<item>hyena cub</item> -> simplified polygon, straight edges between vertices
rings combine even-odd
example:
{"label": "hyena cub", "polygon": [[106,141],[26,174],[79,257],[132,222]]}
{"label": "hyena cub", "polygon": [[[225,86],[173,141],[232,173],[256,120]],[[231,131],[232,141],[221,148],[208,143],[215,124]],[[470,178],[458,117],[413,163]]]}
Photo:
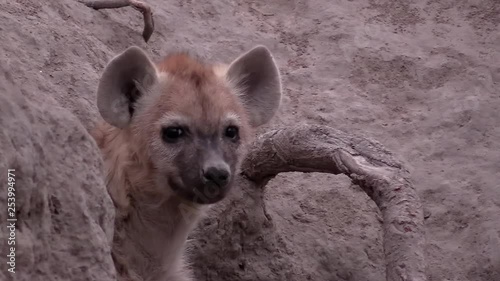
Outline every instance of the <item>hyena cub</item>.
{"label": "hyena cub", "polygon": [[106,171],[107,188],[116,208],[115,231],[113,240],[112,253],[116,268],[121,280],[182,281],[192,280],[191,273],[184,263],[184,245],[189,233],[208,206],[223,199],[232,186],[247,144],[251,140],[252,129],[269,122],[281,103],[281,86],[279,70],[269,50],[263,46],[257,46],[240,56],[228,65],[209,65],[184,53],[171,54],[155,65],[143,50],[134,46],[113,58],[106,67],[99,82],[97,94],[97,105],[103,120],[93,131],[93,135],[103,154]]}

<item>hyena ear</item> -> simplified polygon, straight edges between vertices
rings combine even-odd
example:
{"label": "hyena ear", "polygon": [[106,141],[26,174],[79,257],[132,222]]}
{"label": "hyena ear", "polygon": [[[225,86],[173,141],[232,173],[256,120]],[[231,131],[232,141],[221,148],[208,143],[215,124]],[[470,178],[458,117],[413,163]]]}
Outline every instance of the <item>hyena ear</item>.
{"label": "hyena ear", "polygon": [[134,111],[135,102],[157,82],[157,75],[155,66],[146,53],[140,48],[136,46],[132,46],[120,54],[114,57],[106,66],[100,79],[97,92],[97,105],[100,113],[104,120],[115,127],[122,128],[126,127],[129,123],[133,115]]}
{"label": "hyena ear", "polygon": [[242,100],[250,116],[250,122],[253,127],[257,127],[269,122],[279,108],[281,101],[281,83],[279,70],[271,53],[265,46],[258,45],[234,60],[230,65],[226,73],[226,78],[237,88],[239,96]]}

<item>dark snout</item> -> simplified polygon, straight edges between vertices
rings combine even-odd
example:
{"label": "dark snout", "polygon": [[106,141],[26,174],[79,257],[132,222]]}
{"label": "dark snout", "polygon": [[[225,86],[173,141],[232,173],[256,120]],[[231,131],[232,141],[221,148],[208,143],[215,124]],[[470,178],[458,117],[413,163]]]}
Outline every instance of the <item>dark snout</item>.
{"label": "dark snout", "polygon": [[199,198],[195,201],[202,204],[212,204],[217,202],[223,199],[226,195],[229,190],[231,180],[232,176],[230,167],[226,162],[221,159],[212,159],[212,161],[207,161],[201,169],[200,174],[202,184],[196,188],[196,192]]}
{"label": "dark snout", "polygon": [[202,170],[202,175],[203,183],[207,185],[215,185],[219,187],[220,188],[224,188],[229,182],[229,181],[231,174],[230,170],[228,165],[223,162],[219,163],[220,164],[204,167]]}
{"label": "dark snout", "polygon": [[199,204],[213,204],[218,202],[225,198],[231,188],[234,181],[234,174],[236,169],[237,159],[236,151],[232,147],[223,145],[219,142],[217,142],[212,139],[197,142],[195,147],[179,155],[175,162],[178,165],[180,184],[170,183],[176,194],[186,199]]}

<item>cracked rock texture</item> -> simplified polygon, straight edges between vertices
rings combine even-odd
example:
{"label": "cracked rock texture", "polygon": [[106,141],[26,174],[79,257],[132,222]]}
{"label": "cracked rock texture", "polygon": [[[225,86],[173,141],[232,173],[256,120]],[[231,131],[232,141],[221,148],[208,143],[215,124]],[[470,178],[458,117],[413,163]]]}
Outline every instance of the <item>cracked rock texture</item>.
{"label": "cracked rock texture", "polygon": [[[429,281],[500,281],[500,119],[500,3],[496,0],[397,0],[336,1],[324,0],[228,1],[170,1],[148,0],[154,10],[155,30],[148,44],[142,41],[142,16],[132,8],[95,11],[74,0],[0,0],[0,65],[2,71],[0,101],[0,181],[6,182],[6,168],[16,167],[19,213],[17,276],[8,275],[2,256],[0,280],[112,280],[114,276],[107,244],[111,231],[111,203],[104,191],[97,148],[85,130],[92,127],[98,117],[95,95],[98,77],[108,60],[131,45],[141,46],[157,58],[169,51],[187,49],[210,61],[230,61],[241,52],[257,44],[267,45],[274,53],[282,72],[284,91],[283,106],[273,122],[261,130],[305,123],[327,125],[350,132],[373,137],[407,161],[426,211],[426,249]],[[228,200],[216,207],[193,234],[189,243],[197,278],[201,280],[322,280],[377,281],[385,278],[380,217],[374,203],[345,177],[320,174],[290,173],[274,178],[264,191],[236,189]],[[6,192],[0,192],[0,204],[5,206]],[[3,242],[6,234],[3,226],[0,235]],[[0,212],[3,225],[6,212]]]}

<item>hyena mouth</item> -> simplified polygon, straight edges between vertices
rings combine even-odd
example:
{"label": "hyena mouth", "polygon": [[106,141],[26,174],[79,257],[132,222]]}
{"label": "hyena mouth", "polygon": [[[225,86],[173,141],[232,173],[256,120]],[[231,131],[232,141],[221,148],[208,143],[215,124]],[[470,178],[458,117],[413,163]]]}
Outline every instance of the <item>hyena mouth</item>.
{"label": "hyena mouth", "polygon": [[191,201],[191,202],[204,205],[207,204],[213,204],[218,202],[225,198],[230,188],[230,185],[221,188],[215,184],[203,184],[198,186],[192,187],[188,187],[173,180],[169,180],[170,188],[174,191],[176,195],[185,200]]}

